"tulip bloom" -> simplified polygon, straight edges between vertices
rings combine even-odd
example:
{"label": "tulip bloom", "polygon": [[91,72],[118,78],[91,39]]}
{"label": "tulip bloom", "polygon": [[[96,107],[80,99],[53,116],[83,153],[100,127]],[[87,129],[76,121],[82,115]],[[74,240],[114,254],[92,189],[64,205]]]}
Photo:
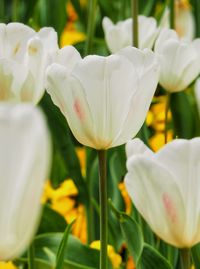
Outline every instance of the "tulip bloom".
{"label": "tulip bloom", "polygon": [[31,105],[25,104],[18,105],[2,104],[0,106],[0,193],[0,202],[1,206],[0,211],[0,261],[4,261],[18,257],[28,246],[37,228],[41,207],[40,200],[43,188],[44,181],[47,177],[47,173],[49,169],[50,153],[50,148],[49,137],[45,121],[41,112]]}
{"label": "tulip bloom", "polygon": [[128,172],[125,178],[125,183],[129,194],[132,199],[135,206],[150,226],[153,231],[162,239],[168,243],[180,248],[190,248],[200,241],[200,210],[199,206],[200,202],[199,192],[200,184],[199,176],[200,170],[200,161],[199,157],[200,147],[200,138],[195,138],[191,140],[177,139],[167,144],[159,151],[155,154],[148,148],[139,139],[135,139],[129,142],[126,147],[128,160],[127,165]]}
{"label": "tulip bloom", "polygon": [[188,43],[180,40],[176,32],[173,30],[163,29],[155,44],[155,53],[157,54],[161,68],[159,82],[166,91],[173,92],[178,92],[186,89],[193,80],[197,77],[200,72],[200,39],[196,39],[192,42]]}
{"label": "tulip bloom", "polygon": [[51,28],[42,28],[37,34],[32,28],[20,23],[11,23],[7,25],[1,23],[0,26],[0,101],[26,102],[30,102],[35,104],[39,102],[44,92],[44,78],[45,70],[49,62],[50,54],[57,50],[58,50],[57,39],[57,33]]}
{"label": "tulip bloom", "polygon": [[[116,25],[107,17],[105,17],[102,22],[105,35],[106,42],[109,49],[111,53],[115,53],[119,51],[121,49],[132,45],[132,18],[127,19],[123,21],[119,21]],[[151,49],[152,48],[156,38],[158,34],[158,30],[156,20],[152,17],[139,16],[138,18],[139,26],[139,48],[142,49],[147,48]]]}
{"label": "tulip bloom", "polygon": [[[182,40],[191,41],[194,39],[195,35],[195,20],[194,15],[191,9],[191,7],[188,0],[176,0],[175,3],[175,29],[178,34],[178,35]],[[169,25],[170,17],[170,11],[168,7],[167,7],[165,11],[162,19],[160,25],[167,28],[170,28],[170,23]]]}
{"label": "tulip bloom", "polygon": [[[94,55],[85,57],[83,60],[73,47],[69,47],[60,52],[64,54],[61,58],[66,58],[66,62],[61,64],[55,63],[47,68],[47,80],[46,87],[54,103],[58,106],[65,117],[74,135],[79,142],[87,146],[97,149],[106,149],[123,144],[136,135],[143,123],[157,85],[159,74],[159,67],[153,53],[148,49],[143,51],[130,47],[120,51],[119,54],[103,57]],[[70,59],[68,64],[67,58]]]}

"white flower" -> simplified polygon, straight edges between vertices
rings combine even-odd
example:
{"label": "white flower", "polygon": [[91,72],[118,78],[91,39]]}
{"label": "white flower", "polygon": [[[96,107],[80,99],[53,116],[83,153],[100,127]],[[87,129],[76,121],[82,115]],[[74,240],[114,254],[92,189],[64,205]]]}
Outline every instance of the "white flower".
{"label": "white flower", "polygon": [[173,92],[178,92],[186,89],[193,80],[197,77],[200,72],[200,39],[196,39],[192,42],[181,41],[178,37],[177,33],[173,30],[163,29],[160,34],[155,44],[155,52],[158,56],[159,61],[161,68],[159,82],[166,91]]}
{"label": "white flower", "polygon": [[44,182],[47,179],[50,161],[50,142],[46,124],[44,117],[40,111],[29,104],[8,104],[2,103],[0,106],[0,205],[0,260],[6,260],[15,258],[21,254],[28,247],[33,236],[36,231],[39,218],[41,211],[41,205],[40,201]]}
{"label": "white flower", "polygon": [[[176,4],[175,13],[175,29],[179,36],[182,40],[191,41],[194,39],[195,35],[195,22],[194,15],[189,4],[190,3],[183,3],[186,1],[182,0],[184,1],[177,0],[175,4]],[[161,20],[160,26],[162,26],[166,28],[170,28],[170,23],[169,25],[170,17],[170,11],[168,7],[167,7]]]}
{"label": "white flower", "polygon": [[159,151],[155,154],[149,149],[138,139],[134,139],[127,144],[127,166],[128,172],[125,178],[125,184],[129,194],[132,199],[135,206],[156,234],[162,239],[168,243],[180,248],[190,248],[200,241],[200,198],[199,194],[200,182],[200,160],[199,156],[200,148],[200,138],[189,140],[177,139],[167,144]]}
{"label": "white flower", "polygon": [[[119,52],[119,54],[103,57],[94,55],[85,57],[83,60],[76,50],[71,47],[69,47],[59,52],[65,54],[60,59],[65,58],[67,61],[60,64],[56,63],[47,68],[47,80],[46,87],[53,101],[60,109],[66,118],[71,129],[74,135],[79,142],[85,145],[98,149],[106,149],[120,145],[126,142],[137,134],[143,123],[157,85],[159,73],[158,65],[153,53],[147,49],[143,51],[130,47]],[[70,59],[69,64],[66,58]]]}
{"label": "white flower", "polygon": [[[113,22],[107,17],[105,17],[102,22],[105,35],[106,42],[109,49],[111,53],[115,53],[119,51],[121,49],[132,45],[132,19],[130,18],[123,21],[119,21],[117,24],[113,24]],[[139,48],[142,49],[147,48],[151,49],[152,48],[156,38],[158,34],[158,30],[156,20],[152,17],[146,17],[141,15],[138,17],[139,29]]]}
{"label": "white flower", "polygon": [[57,50],[58,50],[57,39],[57,33],[51,28],[43,28],[37,33],[32,28],[20,23],[11,23],[7,25],[1,23],[0,26],[0,101],[27,102],[31,102],[35,104],[39,102],[44,92],[44,78],[45,70],[49,62],[50,54]]}

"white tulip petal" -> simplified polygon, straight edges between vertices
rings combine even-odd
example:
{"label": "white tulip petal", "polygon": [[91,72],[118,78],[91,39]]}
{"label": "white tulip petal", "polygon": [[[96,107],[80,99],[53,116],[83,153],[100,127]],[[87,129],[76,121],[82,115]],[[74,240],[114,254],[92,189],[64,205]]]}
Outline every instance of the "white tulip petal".
{"label": "white tulip petal", "polygon": [[141,15],[138,17],[139,27],[139,48],[143,49],[147,48],[151,49],[159,32],[159,31],[157,28],[157,23],[154,17],[146,17]]}
{"label": "white tulip petal", "polygon": [[54,56],[54,63],[57,63],[63,65],[68,71],[70,73],[77,63],[82,59],[79,52],[72,46],[66,46],[56,52]]}
{"label": "white tulip petal", "polygon": [[58,44],[58,37],[56,32],[53,28],[49,27],[42,27],[38,33],[37,32],[36,38],[38,35],[38,37],[41,41],[43,45],[44,50],[51,51],[55,51],[59,49]]}
{"label": "white tulip petal", "polygon": [[4,57],[8,57],[17,61],[22,62],[23,62],[24,57],[28,40],[35,35],[35,31],[31,28],[21,23],[10,23],[6,26],[5,41],[5,46]]}
{"label": "white tulip petal", "polygon": [[67,69],[60,65],[56,64],[52,64],[47,70],[47,80],[46,85],[47,91],[50,95],[55,105],[59,107],[61,111],[65,116],[72,131],[77,140],[81,143],[88,146],[93,147],[98,147],[98,142],[97,145],[94,136],[90,133],[94,130],[93,123],[93,119],[91,115],[84,91],[78,80],[74,78],[69,76]]}
{"label": "white tulip petal", "polygon": [[125,183],[127,190],[133,201],[136,207],[153,230],[159,237],[169,243],[179,247],[187,247],[184,245],[183,232],[183,225],[185,218],[185,206],[178,186],[172,174],[158,163],[145,157],[138,156],[137,158],[133,156],[129,161],[128,167],[129,171],[125,178]]}
{"label": "white tulip petal", "polygon": [[194,91],[196,99],[196,102],[198,107],[199,117],[200,115],[200,78],[198,78],[195,83]]}
{"label": "white tulip petal", "polygon": [[[117,52],[121,49],[132,45],[132,18],[127,19],[123,21],[119,21],[117,24],[113,24],[111,20],[109,18],[105,17],[102,22],[103,28],[105,35],[106,42],[109,49],[112,53],[116,53]],[[159,31],[157,27],[157,23],[155,19],[152,17],[146,17],[141,15],[138,19],[139,29],[139,48],[143,49],[146,48],[152,48]]]}
{"label": "white tulip petal", "polygon": [[162,54],[163,47],[165,47],[167,41],[171,40],[171,39],[175,41],[178,41],[179,40],[178,35],[176,32],[176,31],[169,29],[163,28],[165,29],[162,29],[155,43],[155,47],[154,49],[156,53]]}
{"label": "white tulip petal", "polygon": [[134,137],[137,134],[145,120],[145,118],[149,108],[154,94],[158,83],[159,73],[159,67],[155,62],[153,66],[150,67],[152,68],[144,68],[144,72],[142,76],[141,74],[137,91],[132,98],[131,101],[126,119],[121,126],[120,131],[116,137],[114,142],[113,143],[114,147],[115,146],[122,143],[122,141],[127,141]]}
{"label": "white tulip petal", "polygon": [[25,65],[28,66],[31,73],[34,79],[34,81],[38,81],[35,83],[35,87],[33,93],[34,93],[32,101],[34,104],[38,103],[44,93],[45,90],[44,85],[44,71],[46,66],[45,57],[43,57],[44,51],[43,44],[42,46],[42,41],[36,37],[33,38],[28,41],[28,45],[26,59]]}
{"label": "white tulip petal", "polygon": [[[172,40],[167,41],[166,45],[163,48],[162,55],[160,55],[161,65],[160,84],[167,90],[171,92],[178,91],[180,91],[184,89],[188,86],[188,81],[187,79],[187,84],[184,84],[184,71],[192,64],[193,64],[196,59],[196,55],[195,51],[191,49],[191,47],[187,45],[189,44],[179,42],[171,39]],[[189,81],[190,84],[193,81]]]}
{"label": "white tulip petal", "polygon": [[[118,22],[115,26],[109,18],[105,17],[103,20],[103,30],[104,28],[106,42],[110,51],[113,53],[115,53],[121,49],[125,47],[130,46],[132,42],[131,30],[132,26],[132,19],[128,19],[123,22]],[[119,39],[120,36],[120,41]]]}
{"label": "white tulip petal", "polygon": [[189,239],[195,235],[195,231],[198,229],[199,221],[198,215],[200,211],[200,198],[198,192],[195,190],[200,188],[200,182],[199,178],[200,170],[200,161],[199,157],[200,147],[200,138],[194,138],[196,139],[188,140],[179,139],[173,141],[159,151],[155,156],[156,160],[172,172],[178,185],[186,204],[186,210],[185,231],[185,237]]}
{"label": "white tulip petal", "polygon": [[0,139],[1,143],[0,166],[1,175],[0,176],[0,200],[2,205],[1,210],[0,233],[0,260],[6,260],[15,258],[20,255],[28,246],[37,228],[38,221],[41,206],[40,202],[44,181],[47,177],[50,161],[50,143],[48,134],[43,116],[40,111],[29,105],[16,105],[14,106],[3,104],[0,107]]}
{"label": "white tulip petal", "polygon": [[138,154],[144,155],[149,157],[153,157],[154,155],[154,153],[149,149],[150,148],[146,146],[143,141],[138,138],[134,138],[136,139],[129,140],[126,145],[126,152],[127,158],[128,158],[135,155],[140,155]]}
{"label": "white tulip petal", "polygon": [[125,56],[127,60],[129,60],[132,64],[136,70],[138,74],[140,79],[142,79],[143,75],[155,66],[157,66],[157,70],[158,68],[158,62],[157,58],[154,53],[150,50],[148,49],[140,50],[136,48],[130,46],[120,50],[117,54]]}
{"label": "white tulip petal", "polygon": [[20,92],[21,88],[27,79],[28,73],[27,69],[22,65],[18,63],[11,60],[5,59],[0,59],[0,101],[12,101],[19,102],[20,98]]}
{"label": "white tulip petal", "polygon": [[5,39],[6,33],[6,25],[4,23],[0,23],[0,41],[1,39],[0,46],[0,58],[1,58],[5,57],[5,44],[6,46],[5,42],[6,43]]}

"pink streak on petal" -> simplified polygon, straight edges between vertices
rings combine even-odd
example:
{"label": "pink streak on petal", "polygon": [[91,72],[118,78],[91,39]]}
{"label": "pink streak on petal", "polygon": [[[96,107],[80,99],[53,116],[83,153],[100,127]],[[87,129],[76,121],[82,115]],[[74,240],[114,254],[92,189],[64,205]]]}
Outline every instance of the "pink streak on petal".
{"label": "pink streak on petal", "polygon": [[76,114],[81,121],[83,121],[84,117],[84,112],[82,107],[80,103],[80,101],[77,97],[74,102],[74,109]]}
{"label": "pink streak on petal", "polygon": [[168,194],[166,193],[164,193],[162,197],[165,208],[168,215],[173,223],[175,223],[177,219],[177,216],[175,207],[172,200],[170,198]]}

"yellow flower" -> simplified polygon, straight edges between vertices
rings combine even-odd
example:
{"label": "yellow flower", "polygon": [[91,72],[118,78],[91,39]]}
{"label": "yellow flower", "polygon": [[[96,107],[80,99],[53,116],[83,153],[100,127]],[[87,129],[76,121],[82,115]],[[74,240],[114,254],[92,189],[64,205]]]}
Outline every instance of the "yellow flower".
{"label": "yellow flower", "polygon": [[[61,38],[60,43],[61,47],[63,47],[67,45],[73,45],[83,41],[86,39],[86,35],[82,32],[78,30],[75,23],[78,19],[78,16],[71,2],[68,2],[66,6],[66,10],[68,18],[68,22],[62,34],[61,33]],[[84,3],[81,4],[84,5]]]}
{"label": "yellow flower", "polygon": [[154,116],[152,111],[150,110],[149,110],[146,118],[146,122],[147,126],[150,126],[153,122]]}
{"label": "yellow flower", "polygon": [[78,156],[80,163],[82,175],[85,176],[86,172],[86,151],[85,147],[78,147],[77,149],[76,147],[76,152]]}
{"label": "yellow flower", "polygon": [[72,233],[80,239],[83,243],[87,243],[87,226],[84,206],[80,204],[78,205],[77,206],[76,198],[78,195],[78,191],[72,179],[67,179],[61,184],[59,188],[55,189],[53,189],[50,182],[46,183],[45,189],[42,200],[44,203],[48,201],[52,209],[54,210],[63,216],[67,222],[67,223],[71,223],[74,220],[76,220],[74,224],[72,229]]}
{"label": "yellow flower", "polygon": [[60,43],[61,47],[63,47],[69,45],[74,45],[85,40],[86,39],[86,35],[83,33],[77,30],[74,24],[69,24],[65,29],[62,34],[61,37]]}
{"label": "yellow flower", "polygon": [[[107,248],[108,254],[108,256],[113,266],[113,269],[117,269],[120,268],[120,267],[122,260],[121,256],[117,253],[115,252],[114,248],[110,245],[109,244]],[[98,249],[99,251],[100,247],[100,241],[95,241],[90,244],[90,247],[94,249]]]}
{"label": "yellow flower", "polygon": [[[164,131],[165,127],[165,116],[166,100],[166,96],[161,96],[154,99],[155,100],[155,104],[152,105],[150,111],[151,111],[153,115],[153,119],[151,124],[152,128],[156,131]],[[172,117],[171,114],[170,110],[168,114],[168,122],[170,122]]]}
{"label": "yellow flower", "polygon": [[120,191],[125,203],[126,209],[126,213],[129,214],[131,213],[132,203],[127,191],[125,186],[124,182],[120,182],[118,186]]}
{"label": "yellow flower", "polygon": [[17,269],[16,265],[15,267],[11,262],[5,262],[7,263],[3,262],[0,262],[0,269]]}
{"label": "yellow flower", "polygon": [[[154,152],[158,151],[163,145],[164,147],[165,142],[164,133],[160,132],[159,132],[154,135],[154,136],[150,138],[149,143],[151,147]],[[172,141],[173,139],[173,133],[170,129],[170,131],[168,131],[167,136],[167,142]]]}

